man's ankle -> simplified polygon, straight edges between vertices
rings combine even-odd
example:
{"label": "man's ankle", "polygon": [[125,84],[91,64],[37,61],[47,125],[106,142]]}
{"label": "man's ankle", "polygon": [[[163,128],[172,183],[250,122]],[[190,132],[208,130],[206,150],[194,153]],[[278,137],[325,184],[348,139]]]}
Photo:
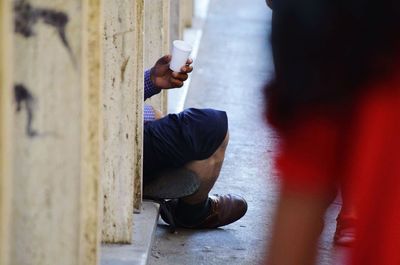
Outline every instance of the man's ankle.
{"label": "man's ankle", "polygon": [[194,225],[204,220],[209,214],[211,210],[211,204],[209,198],[207,198],[207,199],[201,202],[194,204],[188,203],[181,199],[178,202],[177,207],[175,212],[176,216],[175,217],[181,222],[187,225]]}

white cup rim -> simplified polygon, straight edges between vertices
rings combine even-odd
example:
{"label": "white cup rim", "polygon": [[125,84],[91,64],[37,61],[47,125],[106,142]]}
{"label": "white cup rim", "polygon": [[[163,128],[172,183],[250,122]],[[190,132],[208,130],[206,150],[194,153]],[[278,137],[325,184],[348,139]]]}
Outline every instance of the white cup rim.
{"label": "white cup rim", "polygon": [[191,52],[192,48],[192,46],[186,42],[185,42],[181,40],[177,40],[173,41],[174,48],[175,47],[183,51],[187,52]]}

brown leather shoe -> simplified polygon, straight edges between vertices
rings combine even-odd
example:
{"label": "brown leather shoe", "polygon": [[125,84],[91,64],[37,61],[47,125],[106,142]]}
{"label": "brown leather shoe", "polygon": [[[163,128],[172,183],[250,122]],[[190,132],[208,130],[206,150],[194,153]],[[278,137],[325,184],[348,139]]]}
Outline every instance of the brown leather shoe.
{"label": "brown leather shoe", "polygon": [[[177,219],[174,214],[177,204],[177,200],[172,200],[167,202],[167,207],[170,212],[172,216],[173,220],[175,226],[180,227],[194,229],[208,229],[215,228],[227,225],[234,222],[238,220],[246,214],[247,208],[247,203],[244,198],[236,195],[229,194],[225,195],[218,195],[210,196],[211,210],[208,216],[197,224],[193,225],[188,225],[184,224]],[[169,224],[168,218],[166,218],[166,214],[162,210],[161,216],[164,221]]]}

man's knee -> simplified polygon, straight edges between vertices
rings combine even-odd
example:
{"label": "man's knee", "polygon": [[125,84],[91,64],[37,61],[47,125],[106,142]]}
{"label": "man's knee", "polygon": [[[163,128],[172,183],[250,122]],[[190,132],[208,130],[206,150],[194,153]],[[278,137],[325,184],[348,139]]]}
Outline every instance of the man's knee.
{"label": "man's knee", "polygon": [[225,137],[221,144],[218,148],[214,153],[212,156],[216,162],[217,163],[218,163],[224,160],[225,154],[225,152],[227,148],[229,141],[229,132],[227,132]]}
{"label": "man's knee", "polygon": [[229,141],[229,131],[227,131],[226,135],[220,147],[221,148],[226,149],[228,145]]}

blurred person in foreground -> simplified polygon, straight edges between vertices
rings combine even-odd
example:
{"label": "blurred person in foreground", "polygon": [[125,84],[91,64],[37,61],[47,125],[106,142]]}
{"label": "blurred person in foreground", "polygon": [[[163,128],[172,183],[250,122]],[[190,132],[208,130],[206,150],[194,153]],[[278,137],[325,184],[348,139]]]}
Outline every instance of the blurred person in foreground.
{"label": "blurred person in foreground", "polygon": [[344,187],[350,204],[354,206],[358,218],[355,224],[356,240],[351,250],[350,264],[371,265],[396,265],[400,263],[400,158],[400,1],[394,0],[371,1],[365,0],[332,1],[328,0],[283,0],[273,2],[274,15],[271,38],[275,68],[275,78],[267,85],[266,94],[269,121],[281,136],[280,148],[275,162],[282,178],[280,196],[274,222],[274,230],[266,265],[298,265],[315,264],[318,239],[323,227],[323,220],[326,209],[333,199],[339,186]]}
{"label": "blurred person in foreground", "polygon": [[[341,199],[341,208],[339,213],[336,219],[336,223],[337,221],[335,232],[333,236],[333,243],[337,246],[350,246],[354,243],[355,239],[355,233],[354,228],[357,216],[354,207],[350,204],[349,200],[348,195],[343,192],[347,188],[341,187],[340,197]],[[266,3],[269,8],[273,9],[273,2],[280,1],[283,0],[266,0]]]}

